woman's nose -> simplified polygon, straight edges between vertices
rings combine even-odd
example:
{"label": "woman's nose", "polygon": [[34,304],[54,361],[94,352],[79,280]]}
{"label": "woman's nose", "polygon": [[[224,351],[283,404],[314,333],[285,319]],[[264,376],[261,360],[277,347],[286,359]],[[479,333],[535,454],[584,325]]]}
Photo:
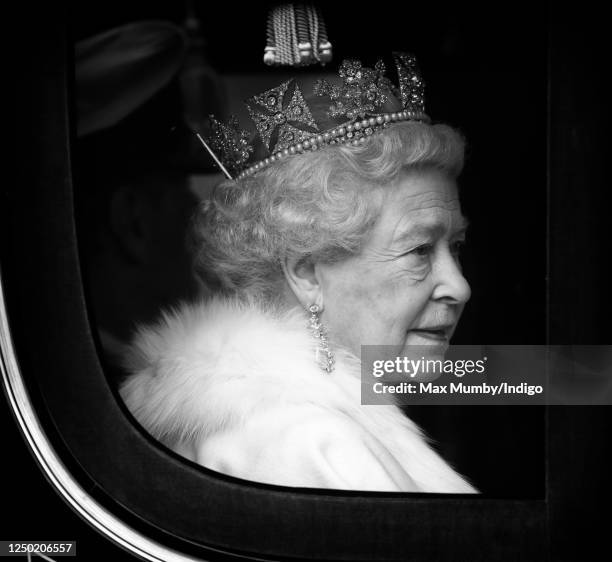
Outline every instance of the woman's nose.
{"label": "woman's nose", "polygon": [[435,282],[435,286],[432,297],[436,300],[444,300],[452,304],[465,304],[469,299],[471,295],[471,289],[467,281],[463,275],[457,258],[450,252],[448,251],[438,258],[434,268]]}

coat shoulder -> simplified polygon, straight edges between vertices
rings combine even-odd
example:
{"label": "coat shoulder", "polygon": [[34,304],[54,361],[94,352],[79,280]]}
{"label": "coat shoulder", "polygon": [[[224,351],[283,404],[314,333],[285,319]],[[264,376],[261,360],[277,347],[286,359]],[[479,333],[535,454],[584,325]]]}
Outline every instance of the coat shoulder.
{"label": "coat shoulder", "polygon": [[124,362],[129,376],[120,389],[121,396],[136,419],[155,437],[167,443],[188,439],[194,439],[232,427],[240,427],[257,412],[285,403],[299,404],[341,400],[339,389],[323,376],[313,360],[315,345],[306,328],[304,318],[295,312],[284,313],[263,309],[257,303],[217,298],[197,304],[185,305],[167,313],[154,325],[140,328]]}

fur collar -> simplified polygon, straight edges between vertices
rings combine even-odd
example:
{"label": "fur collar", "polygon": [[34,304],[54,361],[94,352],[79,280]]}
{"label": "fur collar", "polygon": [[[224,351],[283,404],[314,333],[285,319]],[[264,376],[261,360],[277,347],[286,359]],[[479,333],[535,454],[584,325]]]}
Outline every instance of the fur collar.
{"label": "fur collar", "polygon": [[307,321],[302,311],[297,309],[283,313],[261,306],[258,302],[216,298],[196,304],[186,304],[164,315],[156,325],[140,328],[126,358],[126,366],[132,374],[121,388],[121,395],[136,419],[156,438],[172,447],[178,443],[201,440],[214,433],[239,428],[252,416],[273,406],[290,408],[308,403],[347,415],[382,443],[424,491],[467,493],[475,490],[434,452],[416,425],[394,406],[360,406],[360,363],[353,355],[335,349],[336,366],[332,374],[324,373],[314,361],[314,340],[307,329]]}

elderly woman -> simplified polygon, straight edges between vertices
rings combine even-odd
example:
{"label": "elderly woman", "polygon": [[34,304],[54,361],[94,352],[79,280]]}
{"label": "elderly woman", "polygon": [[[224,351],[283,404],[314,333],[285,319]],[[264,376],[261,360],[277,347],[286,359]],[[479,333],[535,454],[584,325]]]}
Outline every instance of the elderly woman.
{"label": "elderly woman", "polygon": [[[277,485],[358,490],[459,493],[475,492],[428,444],[419,429],[395,406],[361,406],[360,401],[360,347],[364,344],[391,345],[399,351],[413,344],[446,348],[471,292],[461,272],[458,254],[466,232],[455,181],[463,165],[464,144],[461,136],[447,125],[429,125],[427,117],[412,105],[416,95],[378,80],[380,88],[387,87],[384,104],[351,115],[336,109],[323,113],[320,97],[335,101],[338,92],[323,86],[308,105],[296,86],[291,98],[301,109],[294,116],[308,111],[320,134],[271,152],[275,156],[249,163],[237,179],[222,183],[194,221],[198,270],[208,285],[217,289],[217,296],[166,314],[158,325],[141,329],[128,359],[133,375],[120,391],[131,411],[151,434],[180,454],[208,468],[240,478]],[[292,95],[275,89],[253,99],[261,105]],[[266,137],[261,114],[251,111],[264,145],[275,141]],[[354,86],[350,79],[344,62],[344,87]],[[285,132],[279,127],[277,149]],[[362,83],[364,95],[373,89]],[[299,132],[297,116],[292,125]]]}

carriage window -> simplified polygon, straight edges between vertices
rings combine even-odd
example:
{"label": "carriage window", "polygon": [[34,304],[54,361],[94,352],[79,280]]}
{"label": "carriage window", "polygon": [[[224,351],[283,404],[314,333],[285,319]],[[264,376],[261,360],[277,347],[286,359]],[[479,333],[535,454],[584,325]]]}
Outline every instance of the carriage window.
{"label": "carriage window", "polygon": [[[112,24],[96,24],[82,13],[75,16],[75,95],[78,121],[74,166],[77,233],[90,314],[106,376],[138,423],[164,446],[193,463],[234,477],[268,484],[322,489],[479,494],[489,497],[544,498],[544,402],[525,391],[497,401],[481,389],[503,382],[533,387],[539,379],[546,326],[545,58],[530,54],[544,51],[544,39],[531,29],[519,46],[510,25],[491,34],[464,18],[442,21],[434,34],[416,31],[398,53],[399,22],[376,31],[376,52],[350,52],[333,6],[323,12],[304,6],[293,15],[336,30],[337,37],[316,36],[299,69],[271,44],[265,54],[284,66],[279,70],[262,64],[262,52],[238,61],[219,51],[221,31],[195,11],[187,27],[170,14],[167,21],[129,21],[119,13]],[[492,130],[490,117],[506,106],[541,133],[527,133],[519,127]],[[245,44],[256,45],[263,29],[245,28]],[[327,39],[346,57],[321,66],[331,54]],[[481,51],[484,39],[495,46],[495,62]],[[437,364],[439,372],[418,372],[417,362]],[[522,65],[514,64],[517,49],[525,49]],[[460,387],[481,388],[472,392],[452,391]],[[507,381],[509,366],[521,366]],[[508,84],[521,84],[521,97]]]}

